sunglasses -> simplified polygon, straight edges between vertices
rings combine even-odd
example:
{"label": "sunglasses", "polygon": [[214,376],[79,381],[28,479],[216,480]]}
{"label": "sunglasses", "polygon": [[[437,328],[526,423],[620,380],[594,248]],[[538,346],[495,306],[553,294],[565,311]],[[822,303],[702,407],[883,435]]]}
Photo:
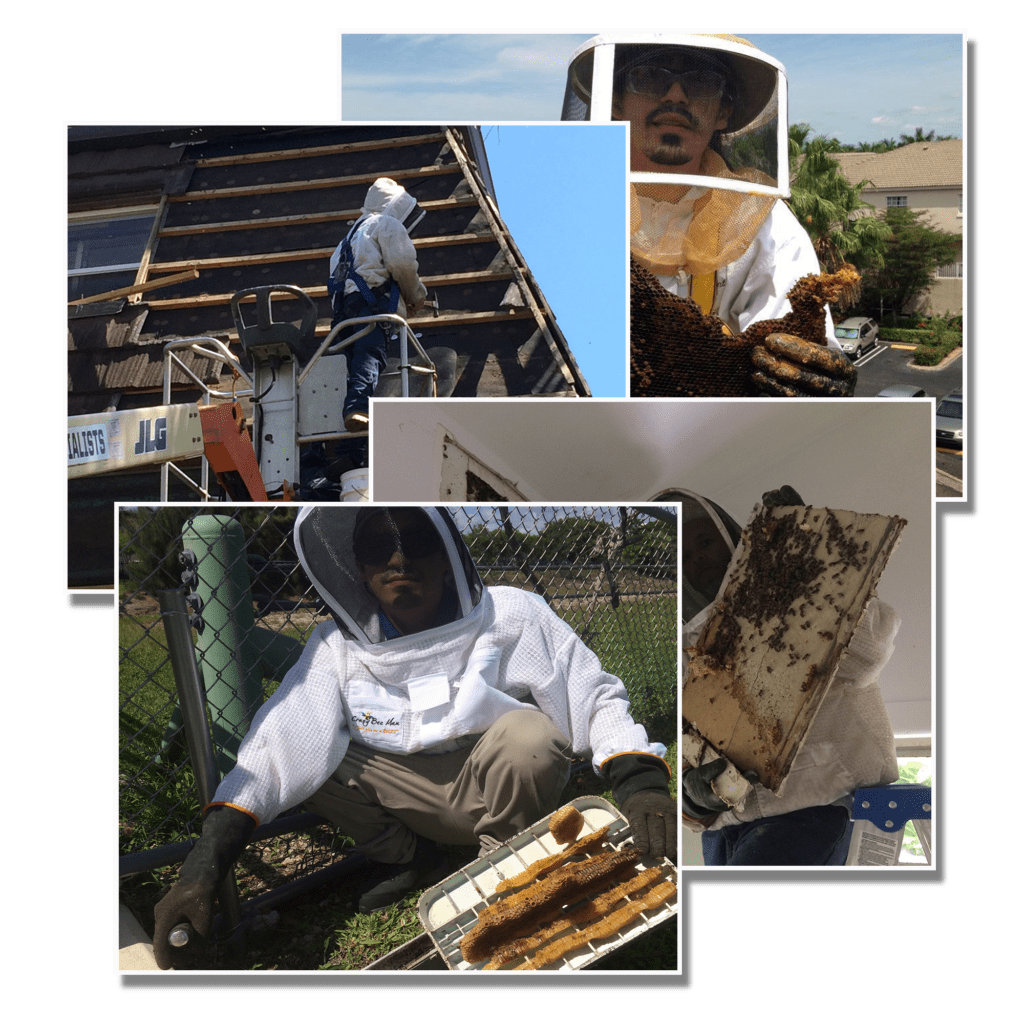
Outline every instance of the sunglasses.
{"label": "sunglasses", "polygon": [[666,94],[674,82],[678,82],[689,99],[711,99],[721,97],[727,93],[728,81],[724,75],[710,69],[681,71],[667,68],[652,66],[638,66],[630,69],[626,75],[626,87],[629,92],[660,97]]}
{"label": "sunglasses", "polygon": [[399,531],[389,519],[368,522],[359,533],[353,544],[353,552],[360,563],[366,565],[381,565],[387,563],[398,549],[409,559],[419,559],[433,555],[442,550],[442,539],[430,524],[419,524],[411,525]]}

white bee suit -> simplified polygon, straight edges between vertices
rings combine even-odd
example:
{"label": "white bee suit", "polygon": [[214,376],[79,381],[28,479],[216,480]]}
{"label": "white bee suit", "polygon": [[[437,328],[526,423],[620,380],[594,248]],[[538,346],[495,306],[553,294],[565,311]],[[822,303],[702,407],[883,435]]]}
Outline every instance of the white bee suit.
{"label": "white bee suit", "polygon": [[[419,277],[417,253],[409,234],[423,216],[423,212],[406,189],[389,178],[379,178],[370,187],[351,237],[354,270],[360,275],[370,289],[375,289],[393,279],[400,289],[399,315],[406,316],[407,308],[425,299],[428,292]],[[333,278],[340,262],[345,239],[333,251],[329,264],[330,273]],[[343,286],[346,294],[358,291],[355,281],[347,280]]]}
{"label": "white bee suit", "polygon": [[384,640],[375,602],[362,585],[350,543],[358,508],[339,505],[302,509],[295,525],[296,546],[303,566],[336,619],[315,629],[300,659],[254,719],[252,729],[239,749],[238,764],[219,785],[213,802],[233,805],[264,821],[309,797],[334,773],[353,744],[366,754],[377,750],[391,755],[444,754],[467,747],[509,711],[542,711],[578,754],[590,753],[595,769],[615,754],[636,751],[662,757],[666,748],[649,742],[645,730],[630,718],[624,683],[602,669],[598,658],[537,595],[511,587],[484,587],[449,512],[442,509],[424,509],[441,536],[451,571],[447,586],[457,609],[454,621],[422,632]]}

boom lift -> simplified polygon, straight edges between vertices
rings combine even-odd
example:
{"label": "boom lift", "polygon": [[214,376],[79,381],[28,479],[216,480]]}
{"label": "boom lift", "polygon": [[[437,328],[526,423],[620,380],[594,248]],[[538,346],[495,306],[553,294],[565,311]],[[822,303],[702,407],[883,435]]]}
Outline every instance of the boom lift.
{"label": "boom lift", "polygon": [[[198,336],[169,341],[164,347],[163,404],[147,408],[68,417],[68,478],[133,470],[157,463],[161,468],[160,501],[167,501],[172,473],[205,500],[211,500],[210,469],[230,501],[292,500],[301,491],[300,448],[318,442],[366,438],[368,433],[345,430],[341,408],[347,388],[346,347],[382,323],[399,349],[381,376],[375,395],[411,397],[410,383],[420,378],[419,396],[436,397],[450,394],[454,386],[456,355],[451,348],[424,349],[406,321],[395,313],[357,318],[338,323],[319,343],[316,338],[317,305],[305,292],[290,284],[245,289],[232,295],[231,308],[242,352],[240,360],[221,338]],[[228,367],[239,385],[228,392],[209,387],[179,356],[184,350]],[[197,405],[172,402],[171,380],[176,368],[201,389],[203,396]],[[300,301],[301,315],[297,321],[274,320],[272,298],[275,292]],[[200,479],[194,480],[176,464],[200,457]],[[250,398],[252,413],[250,436],[240,400]],[[255,301],[255,319],[247,323],[243,303]],[[356,332],[338,342],[339,333],[354,326]]]}

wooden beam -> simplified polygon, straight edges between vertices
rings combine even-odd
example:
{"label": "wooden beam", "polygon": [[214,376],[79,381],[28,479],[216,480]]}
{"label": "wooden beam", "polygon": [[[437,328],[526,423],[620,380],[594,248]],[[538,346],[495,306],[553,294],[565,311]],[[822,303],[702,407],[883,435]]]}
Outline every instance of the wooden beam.
{"label": "wooden beam", "polygon": [[150,281],[140,284],[135,284],[95,295],[68,301],[68,306],[75,306],[126,297],[130,295],[192,280],[200,277],[197,268],[189,271],[168,277]]}
{"label": "wooden beam", "polygon": [[203,269],[257,266],[271,264],[302,261],[312,259],[328,259],[333,251],[332,247],[235,256],[213,257],[194,261],[171,261],[152,264],[152,269],[167,272],[175,271],[183,266],[195,265]]}
{"label": "wooden beam", "polygon": [[[348,185],[371,183],[383,175],[379,170],[368,173],[339,177],[287,182],[276,182],[255,186],[241,186],[229,188],[193,191],[168,198],[171,203],[188,202],[226,198],[275,194],[286,192],[313,190],[341,187]],[[457,163],[391,171],[387,172],[387,176],[397,181],[401,179],[461,174],[461,169]]]}
{"label": "wooden beam", "polygon": [[200,159],[196,161],[196,168],[228,166],[301,158],[312,158],[329,155],[413,146],[436,141],[445,141],[445,136],[440,131],[435,133],[381,140],[365,140],[360,142],[242,154]]}
{"label": "wooden beam", "polygon": [[[151,229],[136,277],[136,282],[143,285],[149,278],[153,253],[157,243],[159,229],[166,215],[166,196],[162,196]],[[129,297],[129,302],[135,302],[139,292],[133,292]],[[182,270],[187,268],[181,266]]]}
{"label": "wooden beam", "polygon": [[[202,270],[211,269],[242,268],[315,260],[327,260],[335,250],[331,247],[280,252],[206,258],[201,260],[173,261],[151,264],[150,271],[168,273],[194,267]],[[512,270],[494,271],[483,270],[459,274],[443,275],[422,278],[425,284],[457,283],[512,278]],[[457,241],[462,241],[464,236],[452,236]],[[470,240],[477,240],[473,235]],[[446,241],[442,244],[451,244]]]}
{"label": "wooden beam", "polygon": [[[514,280],[514,273],[509,269],[500,271],[481,271],[462,274],[437,275],[421,278],[426,287],[442,287],[452,284],[481,283],[492,280]],[[219,293],[162,300],[154,300],[149,303],[151,309],[168,309],[199,308],[230,304],[233,293]],[[315,286],[301,289],[312,299],[325,298],[328,294],[326,286]]]}
{"label": "wooden beam", "polygon": [[[461,326],[485,324],[516,320],[533,320],[532,312],[523,307],[511,307],[506,309],[481,312],[442,312],[435,317],[432,311],[409,318],[407,322],[413,329],[435,326]],[[187,308],[191,306],[196,308],[209,307],[224,303],[222,297],[201,296],[201,300],[214,299],[218,301],[182,300],[164,300],[152,303],[150,308]],[[220,337],[230,342],[237,342],[237,332],[232,330],[227,332],[220,331],[212,332],[213,336]],[[324,337],[330,330],[329,322],[325,321],[316,327],[315,332],[317,337]],[[307,293],[312,295],[317,289],[310,289]],[[325,295],[327,289],[320,289]]]}
{"label": "wooden beam", "polygon": [[[335,221],[354,221],[362,214],[360,209],[340,211],[327,211],[308,214],[291,215],[273,218],[263,218],[234,221],[165,227],[160,230],[159,237],[173,237],[195,235],[227,231],[261,228],[285,227],[294,225]],[[478,205],[476,199],[471,196],[467,198],[426,201],[419,204],[422,209],[429,211],[440,211]]]}
{"label": "wooden beam", "polygon": [[[167,271],[188,267],[193,265],[204,266],[232,265],[232,261],[277,262],[296,260],[325,253],[330,255],[335,247],[330,248],[286,251],[284,252],[235,257],[216,257],[203,260],[171,261],[151,264],[151,266]],[[438,236],[413,239],[416,249],[432,248],[495,241],[495,236],[489,232],[482,234],[469,234]]]}

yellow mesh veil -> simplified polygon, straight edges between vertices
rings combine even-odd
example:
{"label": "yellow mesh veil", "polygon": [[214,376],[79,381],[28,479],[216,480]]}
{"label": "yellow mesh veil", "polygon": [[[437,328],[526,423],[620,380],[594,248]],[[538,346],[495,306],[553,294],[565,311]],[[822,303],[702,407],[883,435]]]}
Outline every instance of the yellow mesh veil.
{"label": "yellow mesh veil", "polygon": [[[695,186],[632,182],[630,186],[631,253],[636,261],[654,274],[675,275],[681,269],[693,276],[714,272],[737,259],[748,248],[777,201],[774,196]],[[701,162],[700,174],[764,184],[772,181],[764,173],[750,168],[730,170],[720,155],[708,149]]]}

